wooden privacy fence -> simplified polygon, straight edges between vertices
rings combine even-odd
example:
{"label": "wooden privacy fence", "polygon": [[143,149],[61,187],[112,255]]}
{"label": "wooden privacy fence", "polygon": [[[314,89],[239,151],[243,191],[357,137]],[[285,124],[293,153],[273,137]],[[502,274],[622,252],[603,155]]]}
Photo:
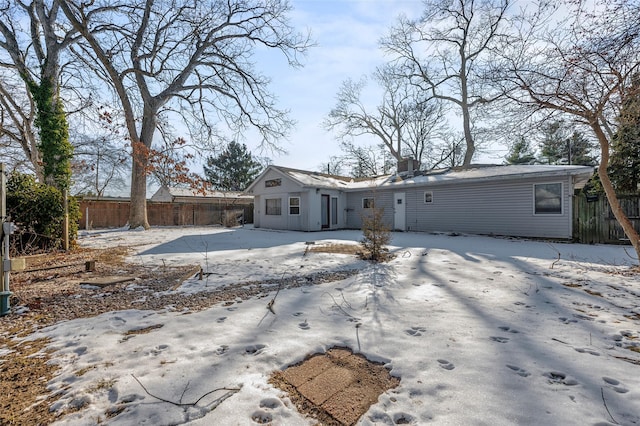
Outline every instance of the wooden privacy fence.
{"label": "wooden privacy fence", "polygon": [[[253,203],[229,203],[219,202],[211,203],[157,202],[147,201],[147,210],[149,225],[154,226],[200,226],[224,224],[226,215],[231,215],[242,219],[244,223],[253,223]],[[130,202],[126,200],[122,201],[104,200],[79,200],[81,215],[79,222],[79,229],[107,228],[124,227],[128,222]]]}
{"label": "wooden privacy fence", "polygon": [[[615,218],[605,195],[602,194],[596,197],[587,197],[582,193],[573,197],[573,236],[576,241],[589,244],[597,243],[616,244],[630,244],[619,223]],[[638,232],[640,232],[640,195],[618,195],[621,206],[623,210]]]}

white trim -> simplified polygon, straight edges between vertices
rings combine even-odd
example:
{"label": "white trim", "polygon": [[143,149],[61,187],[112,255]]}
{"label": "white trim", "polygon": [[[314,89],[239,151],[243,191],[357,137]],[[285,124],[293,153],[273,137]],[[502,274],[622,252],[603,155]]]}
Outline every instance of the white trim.
{"label": "white trim", "polygon": [[[362,204],[362,209],[370,209],[375,208],[375,197],[363,197],[362,199],[361,206]],[[365,207],[365,200],[372,200],[371,206],[369,207]]]}
{"label": "white trim", "polygon": [[[288,197],[288,215],[291,216],[299,216],[301,213],[301,197],[299,196],[292,196]],[[291,200],[293,199],[298,199],[298,204],[295,206],[291,206]],[[297,207],[298,209],[298,213],[291,213],[291,209],[292,207]]]}

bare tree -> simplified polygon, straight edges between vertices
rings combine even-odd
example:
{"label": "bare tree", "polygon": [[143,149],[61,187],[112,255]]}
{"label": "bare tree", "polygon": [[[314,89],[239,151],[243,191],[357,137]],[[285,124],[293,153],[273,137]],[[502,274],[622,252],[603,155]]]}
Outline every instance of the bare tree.
{"label": "bare tree", "polygon": [[[323,124],[326,129],[338,131],[338,138],[343,141],[347,153],[357,152],[352,145],[352,138],[364,135],[374,136],[388,151],[392,157],[399,161],[404,157],[409,156],[421,163],[425,168],[429,168],[427,154],[431,153],[437,133],[442,131],[444,119],[441,105],[437,100],[424,95],[409,84],[408,80],[400,75],[391,66],[387,65],[377,69],[373,74],[373,79],[382,90],[382,99],[377,107],[368,107],[361,98],[362,91],[368,82],[366,77],[357,82],[350,80],[343,82],[338,94],[338,101],[336,107],[332,109]],[[363,149],[361,154],[368,150]]]}
{"label": "bare tree", "polygon": [[549,18],[555,10],[545,8],[532,14],[517,27],[520,31],[503,50],[505,54],[502,78],[512,84],[506,88],[512,99],[530,107],[532,112],[553,111],[591,130],[599,143],[601,160],[598,169],[598,174],[614,215],[640,258],[640,239],[632,224],[623,212],[607,172],[610,146],[615,133],[621,108],[632,84],[632,77],[640,68],[640,31],[640,3],[630,0],[614,0],[601,3],[592,13],[582,8],[582,3],[568,1],[565,5],[570,11],[568,20],[560,21]]}
{"label": "bare tree", "polygon": [[328,174],[341,176],[344,172],[343,163],[343,159],[339,156],[331,156],[327,163],[321,163],[318,169],[319,172]]}
{"label": "bare tree", "polygon": [[271,95],[267,90],[269,81],[253,68],[252,56],[258,48],[274,49],[283,53],[291,66],[299,66],[298,55],[308,48],[308,38],[294,31],[286,19],[291,6],[284,0],[257,1],[247,0],[172,0],[105,1],[85,2],[70,0],[59,0],[61,7],[76,30],[82,34],[88,46],[86,52],[102,67],[95,72],[114,88],[125,116],[125,122],[132,148],[131,205],[129,227],[149,227],[146,212],[146,188],[150,152],[161,113],[178,112],[172,117],[191,116],[208,128],[221,119],[230,128],[240,132],[249,126],[259,130],[265,145],[277,148],[277,141],[286,135],[292,123],[285,112],[277,109]]}
{"label": "bare tree", "polygon": [[[125,178],[130,175],[130,154],[127,149],[128,145],[111,111],[107,108],[101,107],[88,109],[92,112],[85,111],[81,118],[89,118],[85,123],[74,123],[77,130],[73,132],[72,141],[74,148],[74,158],[72,162],[73,182],[73,189],[75,194],[92,194],[98,197],[103,197],[109,189],[113,190],[122,188],[126,186]],[[93,119],[93,114],[98,119]]]}
{"label": "bare tree", "polygon": [[350,141],[342,141],[341,146],[343,153],[341,157],[341,162],[350,169],[349,175],[356,178],[363,178],[388,174],[392,172],[397,166],[396,158],[392,157],[385,145],[381,144],[374,146],[364,146],[356,145]]}
{"label": "bare tree", "polygon": [[[68,141],[68,133],[61,95],[61,80],[63,57],[69,46],[78,41],[76,32],[64,25],[57,1],[33,0],[0,0],[0,91],[0,104],[2,108],[2,122],[1,133],[14,143],[19,144],[39,180],[62,188],[69,186],[72,148]],[[39,136],[34,129],[34,125],[39,128]]]}
{"label": "bare tree", "polygon": [[485,72],[491,59],[493,46],[502,36],[501,32],[506,23],[506,13],[511,0],[427,0],[425,4],[425,11],[422,17],[416,20],[401,18],[390,34],[381,41],[382,48],[396,57],[398,63],[404,67],[404,72],[416,86],[433,97],[453,105],[461,115],[466,147],[463,166],[470,166],[476,149],[474,134],[473,112],[477,109],[501,98],[501,92],[492,88],[491,80],[486,78]]}
{"label": "bare tree", "polygon": [[25,168],[33,171],[38,181],[43,182],[44,178],[38,144],[38,138],[34,127],[35,111],[35,106],[28,92],[24,81],[16,75],[6,69],[1,69],[0,76],[0,147],[2,145],[4,161],[8,161],[18,168]]}

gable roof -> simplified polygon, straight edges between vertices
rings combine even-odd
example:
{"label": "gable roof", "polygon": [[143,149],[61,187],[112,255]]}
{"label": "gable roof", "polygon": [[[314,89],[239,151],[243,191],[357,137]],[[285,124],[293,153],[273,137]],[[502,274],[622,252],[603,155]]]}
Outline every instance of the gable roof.
{"label": "gable roof", "polygon": [[299,185],[304,188],[348,189],[356,184],[364,182],[368,182],[370,187],[376,181],[382,182],[388,175],[379,177],[369,178],[355,178],[310,171],[279,166],[270,165],[255,179],[245,192],[251,192],[257,184],[270,170],[290,179]]}
{"label": "gable roof", "polygon": [[294,181],[303,188],[316,188],[339,189],[350,191],[362,190],[375,187],[386,188],[400,188],[408,186],[430,186],[448,184],[456,182],[486,182],[522,178],[574,176],[579,177],[576,183],[576,187],[583,185],[593,173],[594,168],[590,166],[548,165],[506,165],[472,166],[468,168],[451,168],[435,170],[425,172],[417,171],[412,174],[404,172],[399,174],[379,176],[368,178],[354,178],[271,165],[247,188],[246,192],[251,192],[264,175],[271,170]]}

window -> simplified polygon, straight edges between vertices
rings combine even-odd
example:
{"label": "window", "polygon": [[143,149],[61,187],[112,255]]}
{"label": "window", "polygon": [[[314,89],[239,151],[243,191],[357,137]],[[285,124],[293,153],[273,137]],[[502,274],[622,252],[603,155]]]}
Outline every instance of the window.
{"label": "window", "polygon": [[336,197],[332,197],[331,200],[331,224],[333,225],[337,225],[338,223],[338,198]]}
{"label": "window", "polygon": [[534,214],[562,214],[562,183],[549,183],[547,184],[534,184]]}
{"label": "window", "polygon": [[275,199],[266,199],[266,205],[265,214],[268,215],[281,215],[281,201],[280,197]]}
{"label": "window", "polygon": [[279,177],[278,179],[274,179],[268,180],[265,181],[265,187],[269,188],[270,187],[274,187],[281,186],[281,180]]}
{"label": "window", "polygon": [[300,197],[290,197],[289,200],[289,215],[299,215],[300,213]]}
{"label": "window", "polygon": [[362,205],[363,209],[367,209],[374,208],[374,198],[363,198],[362,201]]}
{"label": "window", "polygon": [[426,191],[424,194],[424,203],[432,203],[433,201],[433,192],[431,191]]}

